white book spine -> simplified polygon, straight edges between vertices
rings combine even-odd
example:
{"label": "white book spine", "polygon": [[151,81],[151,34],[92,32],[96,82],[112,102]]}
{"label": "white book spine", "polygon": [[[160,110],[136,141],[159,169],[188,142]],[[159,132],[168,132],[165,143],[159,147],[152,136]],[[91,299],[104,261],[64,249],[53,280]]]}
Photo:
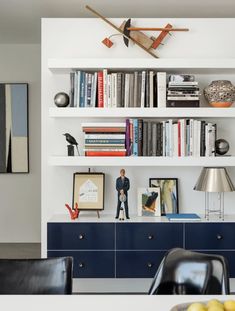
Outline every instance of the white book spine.
{"label": "white book spine", "polygon": [[146,81],[146,71],[142,71],[142,75],[141,88],[141,108],[144,108],[145,106],[145,97]]}
{"label": "white book spine", "polygon": [[171,120],[169,120],[169,156],[172,157],[173,155],[173,121]]}
{"label": "white book spine", "polygon": [[181,138],[180,136],[181,142],[181,156],[184,157],[185,157],[185,144],[186,146],[185,142],[186,140],[185,133],[186,130],[185,125],[185,121],[186,120],[182,119],[180,121],[180,126]]}
{"label": "white book spine", "polygon": [[85,91],[84,102],[84,106],[87,107],[87,99],[88,99],[87,95],[88,91],[87,93],[88,89],[87,87],[88,83],[88,73],[85,73]]}
{"label": "white book spine", "polygon": [[173,125],[173,157],[177,157],[178,155],[178,125],[179,124],[175,123]]}
{"label": "white book spine", "polygon": [[169,157],[169,123],[170,122],[166,121],[165,126],[165,153],[166,157]]}
{"label": "white book spine", "polygon": [[76,71],[74,75],[74,107],[78,106],[77,105],[78,91],[77,84],[78,86],[78,72]]}
{"label": "white book spine", "polygon": [[131,74],[127,73],[125,75],[125,92],[124,103],[124,107],[129,107],[129,93],[130,89],[129,91],[130,85],[130,75]]}
{"label": "white book spine", "polygon": [[194,120],[192,119],[190,119],[189,123],[190,127],[189,125],[190,129],[190,140],[189,145],[190,143],[189,150],[189,155],[192,156],[194,155],[194,151],[193,146],[194,148],[193,144],[194,130],[194,124],[193,126]]}
{"label": "white book spine", "polygon": [[112,107],[111,106],[112,96],[112,91],[111,93],[112,88],[110,87],[112,87],[111,80],[111,74],[108,74],[108,108]]}
{"label": "white book spine", "polygon": [[209,157],[209,124],[206,124],[205,129],[205,156],[208,157]]}
{"label": "white book spine", "polygon": [[77,90],[77,98],[75,104],[77,107],[80,107],[80,91],[81,75],[81,71],[78,71],[77,74],[77,88],[76,86]]}
{"label": "white book spine", "polygon": [[90,106],[95,107],[96,107],[96,103],[97,91],[97,73],[96,71],[93,75],[92,88],[92,101],[91,99],[92,105]]}
{"label": "white book spine", "polygon": [[104,69],[103,72],[103,95],[104,107],[106,107],[107,109],[108,105],[108,73],[107,69]]}
{"label": "white book spine", "polygon": [[193,123],[193,156],[196,157],[197,155],[197,138],[198,134],[197,125],[197,120],[194,120]]}
{"label": "white book spine", "polygon": [[153,83],[154,85],[153,81],[154,73],[155,72],[151,71],[149,73],[149,85],[150,83],[149,87],[150,95],[149,93],[150,98],[149,102],[150,106],[150,108],[153,108],[154,106],[154,87]]}
{"label": "white book spine", "polygon": [[157,91],[158,103],[158,107],[161,108],[165,108],[166,106],[166,72],[158,72],[157,75],[157,86],[158,90]]}
{"label": "white book spine", "polygon": [[85,139],[125,139],[125,134],[85,134]]}

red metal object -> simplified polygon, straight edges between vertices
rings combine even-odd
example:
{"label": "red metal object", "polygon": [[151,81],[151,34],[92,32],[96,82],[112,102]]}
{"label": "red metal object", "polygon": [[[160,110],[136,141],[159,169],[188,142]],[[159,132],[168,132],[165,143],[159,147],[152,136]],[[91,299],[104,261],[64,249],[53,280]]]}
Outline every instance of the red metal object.
{"label": "red metal object", "polygon": [[[152,48],[155,49],[160,45],[163,40],[167,35],[168,33],[169,35],[169,31],[165,31],[163,30],[155,40],[152,45]],[[174,27],[170,24],[168,24],[163,28],[171,29],[169,28],[173,28]]]}
{"label": "red metal object", "polygon": [[113,44],[113,43],[109,38],[105,38],[102,42],[103,44],[109,48],[111,48]]}
{"label": "red metal object", "polygon": [[65,206],[68,210],[70,214],[71,220],[73,220],[77,219],[79,214],[78,205],[79,204],[75,203],[75,209],[73,209],[67,204],[65,204]]}

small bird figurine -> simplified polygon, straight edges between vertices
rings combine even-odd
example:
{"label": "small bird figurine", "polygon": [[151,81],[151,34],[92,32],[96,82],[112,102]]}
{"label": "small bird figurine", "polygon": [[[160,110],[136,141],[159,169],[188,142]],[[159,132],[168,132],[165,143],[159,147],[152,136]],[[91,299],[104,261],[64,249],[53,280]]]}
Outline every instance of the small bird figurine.
{"label": "small bird figurine", "polygon": [[79,150],[78,148],[78,144],[75,138],[68,133],[64,133],[66,134],[62,134],[66,137],[66,141],[71,145],[75,145],[77,149],[78,155],[80,156]]}

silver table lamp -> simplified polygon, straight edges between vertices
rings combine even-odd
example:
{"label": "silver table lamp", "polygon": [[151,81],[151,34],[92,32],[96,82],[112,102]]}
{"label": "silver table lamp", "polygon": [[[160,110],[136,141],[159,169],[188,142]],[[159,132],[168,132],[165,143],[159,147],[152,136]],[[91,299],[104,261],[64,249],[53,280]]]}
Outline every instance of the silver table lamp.
{"label": "silver table lamp", "polygon": [[[197,191],[201,191],[205,192],[205,217],[208,221],[211,213],[218,214],[220,219],[224,220],[224,192],[230,192],[235,191],[234,186],[227,172],[226,168],[222,167],[204,167],[202,170],[200,175],[194,188]],[[218,195],[217,203],[217,207],[211,206],[211,202],[210,198],[213,193]]]}

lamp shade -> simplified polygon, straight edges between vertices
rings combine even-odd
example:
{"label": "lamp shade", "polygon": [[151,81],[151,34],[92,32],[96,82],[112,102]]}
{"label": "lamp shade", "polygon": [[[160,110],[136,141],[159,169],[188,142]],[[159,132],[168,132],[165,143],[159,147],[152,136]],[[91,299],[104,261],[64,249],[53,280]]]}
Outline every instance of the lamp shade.
{"label": "lamp shade", "polygon": [[206,192],[230,192],[235,191],[234,185],[233,184],[228,174],[226,169],[223,167],[204,167],[202,170],[200,175],[194,188],[194,190]]}

